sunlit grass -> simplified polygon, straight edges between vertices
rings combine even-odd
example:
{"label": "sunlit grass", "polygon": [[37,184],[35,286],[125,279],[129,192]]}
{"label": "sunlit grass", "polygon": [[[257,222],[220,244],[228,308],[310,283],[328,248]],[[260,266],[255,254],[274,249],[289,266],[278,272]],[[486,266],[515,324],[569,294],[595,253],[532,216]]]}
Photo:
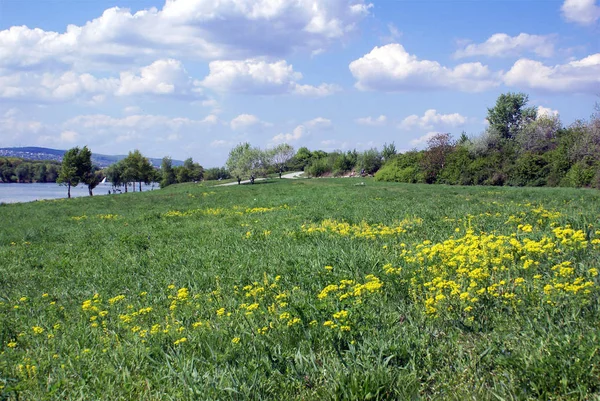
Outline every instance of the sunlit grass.
{"label": "sunlit grass", "polygon": [[557,189],[472,188],[374,183],[369,180],[325,179],[292,181],[279,180],[230,187],[179,185],[161,191],[0,206],[0,399],[403,399],[420,397],[434,399],[591,399],[600,391],[598,272],[600,261],[600,197],[597,191]]}

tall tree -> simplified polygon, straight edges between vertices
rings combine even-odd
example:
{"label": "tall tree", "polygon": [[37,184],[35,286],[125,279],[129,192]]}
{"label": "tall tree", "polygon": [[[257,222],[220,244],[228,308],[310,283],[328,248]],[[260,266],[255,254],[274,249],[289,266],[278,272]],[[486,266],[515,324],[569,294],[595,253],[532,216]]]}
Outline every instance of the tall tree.
{"label": "tall tree", "polygon": [[386,162],[395,155],[397,154],[397,152],[394,141],[392,143],[388,145],[387,143],[384,144],[382,154],[383,160]]}
{"label": "tall tree", "polygon": [[161,174],[160,185],[161,188],[164,188],[177,182],[175,173],[172,164],[172,159],[166,155],[162,160],[160,174]]}
{"label": "tall tree", "polygon": [[455,145],[451,134],[447,133],[437,133],[427,141],[428,145],[427,149],[424,153],[422,161],[422,166],[425,176],[425,181],[428,183],[435,183],[439,173],[443,170],[446,165],[446,160],[453,150]]}
{"label": "tall tree", "polygon": [[499,96],[494,107],[488,109],[487,119],[491,129],[499,134],[501,138],[508,139],[512,139],[516,137],[525,124],[535,120],[537,116],[537,110],[533,107],[526,107],[529,99],[527,94],[521,93],[506,93]]}
{"label": "tall tree", "polygon": [[279,174],[279,178],[281,179],[282,173],[287,166],[287,164],[294,155],[294,149],[291,145],[283,143],[277,146],[271,150],[272,156],[272,160]]}
{"label": "tall tree", "polygon": [[226,164],[231,175],[236,178],[239,184],[241,183],[242,177],[252,174],[251,172],[254,164],[255,153],[250,144],[247,142],[236,145],[230,152]]}
{"label": "tall tree", "polygon": [[99,184],[102,179],[101,175],[95,173],[98,169],[94,167],[91,160],[92,152],[85,145],[80,151],[78,155],[78,174],[80,178],[80,182],[84,183],[88,187],[89,195],[93,197],[93,189]]}
{"label": "tall tree", "polygon": [[125,184],[125,179],[123,175],[124,169],[125,168],[123,160],[118,162],[111,165],[107,169],[107,180],[111,182],[114,187],[118,187]]}
{"label": "tall tree", "polygon": [[68,198],[71,198],[71,186],[75,187],[80,183],[82,178],[81,175],[82,169],[80,165],[81,161],[80,154],[81,151],[79,147],[75,147],[68,150],[63,156],[61,167],[57,180],[57,183],[68,186]]}

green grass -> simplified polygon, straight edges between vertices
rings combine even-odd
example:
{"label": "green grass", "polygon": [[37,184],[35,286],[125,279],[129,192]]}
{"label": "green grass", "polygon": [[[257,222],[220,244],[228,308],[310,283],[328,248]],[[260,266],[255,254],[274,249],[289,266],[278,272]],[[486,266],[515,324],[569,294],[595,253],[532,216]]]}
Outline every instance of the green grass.
{"label": "green grass", "polygon": [[377,183],[368,179],[271,180],[250,185],[219,187],[196,184],[176,185],[159,191],[0,206],[0,399],[208,400],[419,399],[495,400],[528,399],[598,399],[600,395],[600,322],[597,270],[600,266],[600,192],[584,190],[430,186]]}

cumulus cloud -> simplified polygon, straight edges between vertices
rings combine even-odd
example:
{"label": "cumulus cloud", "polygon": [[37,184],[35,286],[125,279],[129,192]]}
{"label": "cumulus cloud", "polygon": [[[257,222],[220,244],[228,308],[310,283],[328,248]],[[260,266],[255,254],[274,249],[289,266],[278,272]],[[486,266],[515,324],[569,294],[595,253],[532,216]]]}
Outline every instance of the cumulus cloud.
{"label": "cumulus cloud", "polygon": [[319,117],[307,121],[297,126],[289,133],[281,133],[274,136],[271,140],[271,144],[296,142],[303,138],[305,138],[314,132],[330,130],[334,127],[330,119]]}
{"label": "cumulus cloud", "polygon": [[538,118],[543,117],[547,117],[551,118],[560,116],[559,115],[559,111],[548,108],[542,106],[538,106],[537,110],[537,114]]}
{"label": "cumulus cloud", "polygon": [[561,8],[564,17],[567,21],[577,23],[583,25],[591,25],[600,19],[600,6],[598,5],[596,0],[565,0]]}
{"label": "cumulus cloud", "polygon": [[241,114],[231,120],[230,125],[233,130],[246,130],[252,127],[264,127],[271,126],[271,124],[260,120],[257,116],[249,114]]}
{"label": "cumulus cloud", "polygon": [[425,112],[423,116],[413,115],[407,117],[400,123],[399,127],[408,130],[416,128],[428,130],[432,130],[436,127],[440,128],[445,127],[455,127],[463,125],[467,122],[467,118],[458,113],[448,114],[440,114],[434,109],[430,109]]}
{"label": "cumulus cloud", "polygon": [[600,93],[600,52],[582,59],[569,62],[569,63],[552,66],[548,66],[539,61],[527,59],[519,59],[504,76],[504,81],[507,85],[512,86],[549,92],[576,93],[583,93],[596,94]]}
{"label": "cumulus cloud", "polygon": [[323,84],[317,87],[309,85],[302,85],[297,82],[302,78],[302,74],[293,70],[293,66],[282,60],[270,62],[260,59],[247,59],[245,60],[222,60],[210,62],[209,67],[209,74],[200,84],[217,92],[266,95],[289,94],[287,93],[317,97],[330,95],[338,90],[337,85]]}
{"label": "cumulus cloud", "polygon": [[500,57],[518,56],[524,53],[532,53],[538,56],[545,57],[551,57],[554,53],[554,41],[552,36],[546,35],[533,35],[522,33],[516,36],[512,37],[504,33],[498,33],[493,35],[483,43],[477,44],[470,44],[454,53],[455,58],[461,58],[477,56]]}
{"label": "cumulus cloud", "polygon": [[202,120],[201,119],[201,123],[212,125],[214,125],[218,123],[219,121],[218,117],[214,114],[210,114]]}
{"label": "cumulus cloud", "polygon": [[372,116],[361,118],[359,118],[355,120],[357,124],[363,125],[374,126],[380,126],[385,124],[388,118],[384,115],[380,115],[380,116],[376,118],[370,117]]}
{"label": "cumulus cloud", "polygon": [[361,0],[295,0],[291,1],[271,0],[166,0],[162,9],[152,8],[133,13],[127,9],[115,7],[105,10],[102,15],[80,26],[69,25],[64,32],[47,31],[37,28],[31,29],[25,26],[14,26],[0,32],[0,67],[19,69],[24,68],[63,68],[68,65],[82,67],[93,65],[97,68],[107,65],[148,60],[166,55],[170,57],[193,56],[208,59],[252,57],[266,55],[279,57],[297,51],[312,51],[325,48],[349,35],[368,14],[371,5]]}
{"label": "cumulus cloud", "polygon": [[88,73],[79,74],[72,71],[59,74],[51,73],[19,72],[0,76],[0,98],[38,102],[55,102],[68,101],[80,98],[87,99],[97,102],[103,101],[108,96],[154,95],[187,98],[201,97],[202,93],[182,66],[179,61],[168,59],[157,61],[148,66],[123,72],[118,77],[98,78]]}
{"label": "cumulus cloud", "polygon": [[352,74],[357,81],[355,85],[358,89],[388,92],[429,89],[434,90],[456,90],[470,92],[477,92],[492,88],[499,85],[499,76],[491,71],[488,67],[479,63],[470,63],[460,64],[452,68],[443,66],[435,61],[421,60],[407,52],[401,44],[389,44],[381,47],[376,47],[368,54],[350,63],[349,67]]}
{"label": "cumulus cloud", "polygon": [[279,143],[283,143],[294,142],[299,140],[305,136],[307,132],[306,127],[302,125],[298,125],[291,133],[281,133],[273,137],[271,141],[276,144]]}
{"label": "cumulus cloud", "polygon": [[159,60],[146,67],[141,68],[138,72],[124,72],[120,74],[120,84],[115,94],[119,96],[124,96],[136,94],[144,94],[148,93],[162,95],[189,95],[201,93],[201,89],[196,87],[196,85],[182,65],[180,61],[172,59]]}
{"label": "cumulus cloud", "polygon": [[316,118],[308,121],[304,123],[308,128],[317,129],[329,129],[333,127],[332,121],[329,119],[321,117]]}

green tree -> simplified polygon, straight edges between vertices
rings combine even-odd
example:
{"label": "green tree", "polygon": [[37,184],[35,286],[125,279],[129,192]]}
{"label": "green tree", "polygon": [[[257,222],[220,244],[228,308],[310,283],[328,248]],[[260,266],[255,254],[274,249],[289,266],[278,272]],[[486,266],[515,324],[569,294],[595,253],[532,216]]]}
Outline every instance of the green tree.
{"label": "green tree", "polygon": [[236,178],[239,184],[241,183],[242,177],[253,174],[253,170],[257,164],[256,162],[257,152],[254,150],[248,142],[239,144],[232,149],[231,149],[226,165],[232,176]]}
{"label": "green tree", "polygon": [[384,161],[387,161],[397,154],[397,150],[393,141],[389,146],[386,142],[383,147],[382,156]]}
{"label": "green tree", "polygon": [[289,164],[292,169],[296,170],[300,170],[304,171],[305,167],[309,164],[312,158],[312,153],[309,149],[305,147],[298,148],[298,150],[292,159],[291,159]]}
{"label": "green tree", "polygon": [[24,183],[25,182],[29,181],[30,171],[30,164],[28,163],[21,163],[16,167],[15,172],[16,177],[17,175],[18,182]]}
{"label": "green tree", "polygon": [[294,155],[294,149],[291,145],[283,143],[278,145],[271,150],[272,156],[272,161],[279,174],[279,178],[281,179],[282,173],[287,167],[288,163]]}
{"label": "green tree", "polygon": [[537,116],[537,110],[533,107],[526,107],[528,100],[528,95],[521,93],[506,93],[499,96],[494,107],[488,109],[487,119],[490,125],[490,129],[496,132],[504,139],[514,139],[524,126],[528,123],[535,120]]}
{"label": "green tree", "polygon": [[172,164],[172,159],[166,155],[162,160],[160,172],[161,177],[160,182],[160,188],[164,188],[177,182],[176,176]]}
{"label": "green tree", "polygon": [[369,174],[373,174],[377,172],[381,168],[382,164],[382,156],[380,152],[376,148],[372,148],[363,152],[359,154],[357,165],[359,169],[364,170],[364,173]]}
{"label": "green tree", "polygon": [[65,152],[57,180],[57,183],[67,186],[68,190],[68,198],[71,198],[71,187],[76,187],[81,182],[82,176],[81,177],[82,169],[80,165],[81,160],[80,155],[81,151],[79,147],[74,147]]}
{"label": "green tree", "polygon": [[35,165],[34,169],[34,173],[33,180],[35,180],[35,182],[45,183],[46,181],[47,169],[47,165],[44,163],[39,163]]}
{"label": "green tree", "polygon": [[192,158],[187,158],[184,162],[183,166],[178,167],[174,168],[178,183],[190,182],[194,182],[201,181],[204,175],[204,170],[202,166],[198,163],[194,163]]}
{"label": "green tree", "polygon": [[125,163],[121,159],[120,161],[111,165],[107,169],[107,180],[112,183],[113,187],[118,187],[126,183],[124,176]]}
{"label": "green tree", "polygon": [[102,179],[101,175],[95,172],[99,169],[93,166],[91,159],[92,153],[85,145],[81,150],[78,155],[78,173],[80,177],[80,182],[84,183],[88,187],[89,195],[93,197],[93,189],[100,183]]}
{"label": "green tree", "polygon": [[[135,149],[133,152],[129,152],[128,156],[123,160],[124,164],[124,168],[123,175],[126,182],[133,182],[133,191],[135,192],[136,183],[138,183],[138,187],[140,192],[142,191],[142,182],[147,184],[151,183],[155,175],[154,173],[154,169],[148,158],[144,157],[139,150]],[[127,191],[127,184],[126,186],[126,193]]]}

